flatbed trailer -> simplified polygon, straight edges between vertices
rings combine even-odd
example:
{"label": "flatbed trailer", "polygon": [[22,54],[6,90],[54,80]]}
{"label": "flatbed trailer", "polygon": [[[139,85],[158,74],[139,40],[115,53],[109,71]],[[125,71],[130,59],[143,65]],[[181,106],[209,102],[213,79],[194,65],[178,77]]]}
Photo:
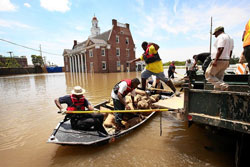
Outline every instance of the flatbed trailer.
{"label": "flatbed trailer", "polygon": [[197,123],[205,125],[219,128],[223,128],[233,132],[237,135],[236,147],[235,160],[235,166],[244,166],[247,161],[250,167],[250,163],[246,155],[249,154],[250,146],[249,148],[250,124],[250,79],[249,75],[225,75],[224,81],[229,85],[229,91],[223,91],[213,90],[213,85],[206,82],[204,76],[197,76],[196,80],[190,79],[190,81],[184,90],[184,107],[186,116],[190,125],[193,123]]}

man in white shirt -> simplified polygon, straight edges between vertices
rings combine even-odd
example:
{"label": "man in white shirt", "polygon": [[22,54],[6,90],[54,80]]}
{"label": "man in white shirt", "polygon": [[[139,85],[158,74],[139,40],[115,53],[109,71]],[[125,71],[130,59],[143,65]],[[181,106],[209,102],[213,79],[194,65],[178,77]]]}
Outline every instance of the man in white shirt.
{"label": "man in white shirt", "polygon": [[192,71],[193,64],[190,59],[188,59],[185,64],[186,69],[186,73],[188,77],[189,76],[189,72]]}
{"label": "man in white shirt", "polygon": [[[131,98],[133,105],[134,106],[135,106],[134,101],[134,97],[136,94],[135,90],[138,86],[140,83],[139,79],[137,78],[133,78],[135,79],[127,79],[123,80],[116,84],[112,90],[111,95],[114,105],[114,110],[130,110],[130,108],[128,104],[127,105],[126,100],[125,98],[128,93],[131,93]],[[131,113],[115,113],[115,120],[118,125],[122,127],[123,126],[121,122],[124,118],[125,117],[129,119],[135,116]]]}
{"label": "man in white shirt", "polygon": [[214,44],[215,50],[211,55],[212,60],[208,67],[206,71],[205,76],[208,82],[210,82],[214,85],[214,89],[216,90],[220,90],[225,91],[223,90],[228,90],[228,86],[223,80],[225,71],[229,65],[229,61],[231,57],[234,45],[233,42],[233,40],[229,35],[225,34],[224,29],[225,28],[220,26],[215,29],[213,35],[217,38]]}

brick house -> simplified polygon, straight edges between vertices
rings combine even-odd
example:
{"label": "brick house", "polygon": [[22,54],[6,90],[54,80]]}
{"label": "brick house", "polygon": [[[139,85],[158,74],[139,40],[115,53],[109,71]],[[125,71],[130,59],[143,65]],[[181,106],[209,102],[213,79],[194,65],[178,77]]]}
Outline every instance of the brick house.
{"label": "brick house", "polygon": [[64,58],[65,72],[88,72],[103,73],[116,72],[135,71],[135,63],[130,64],[126,63],[130,60],[135,59],[135,45],[129,28],[129,24],[123,24],[118,22],[114,18],[112,21],[112,27],[110,30],[100,33],[100,29],[98,26],[98,21],[96,17],[93,17],[92,21],[91,34],[88,39],[84,41],[79,43],[75,40],[74,41],[72,49],[64,49],[63,54]]}

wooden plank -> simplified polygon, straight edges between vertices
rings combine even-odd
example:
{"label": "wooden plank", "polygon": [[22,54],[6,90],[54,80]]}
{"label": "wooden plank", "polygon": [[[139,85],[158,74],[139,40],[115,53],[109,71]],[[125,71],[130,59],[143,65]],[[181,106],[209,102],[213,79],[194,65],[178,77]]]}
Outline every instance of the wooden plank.
{"label": "wooden plank", "polygon": [[161,100],[160,100],[156,103],[153,104],[156,106],[162,108],[177,109],[182,109],[184,106],[184,95],[182,92],[179,97],[175,96],[172,97],[167,99]]}

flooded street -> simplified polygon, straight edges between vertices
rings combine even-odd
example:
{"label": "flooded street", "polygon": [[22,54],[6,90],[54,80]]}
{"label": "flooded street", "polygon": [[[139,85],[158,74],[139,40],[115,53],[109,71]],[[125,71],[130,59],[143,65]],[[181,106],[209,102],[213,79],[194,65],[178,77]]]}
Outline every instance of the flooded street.
{"label": "flooded street", "polygon": [[102,146],[87,147],[81,146],[63,146],[46,143],[57,123],[65,117],[57,113],[58,109],[54,103],[55,98],[69,94],[75,85],[79,85],[86,89],[85,97],[94,105],[110,98],[111,89],[119,81],[125,78],[140,77],[140,72],[132,72],[130,73],[78,74],[64,73],[42,74],[19,75],[13,76],[0,77],[0,90],[1,94],[0,99],[0,166],[5,167],[23,167],[34,166],[38,167],[55,166],[116,166],[126,167],[139,166],[159,166],[180,167],[184,166],[197,167],[229,167],[234,165],[234,144],[230,137],[211,131],[207,130],[201,126],[193,125],[189,128],[186,122],[181,119],[182,115],[163,113],[162,124],[162,136],[160,136],[160,114],[156,115],[144,125],[140,127],[133,132],[121,138],[114,143]]}

